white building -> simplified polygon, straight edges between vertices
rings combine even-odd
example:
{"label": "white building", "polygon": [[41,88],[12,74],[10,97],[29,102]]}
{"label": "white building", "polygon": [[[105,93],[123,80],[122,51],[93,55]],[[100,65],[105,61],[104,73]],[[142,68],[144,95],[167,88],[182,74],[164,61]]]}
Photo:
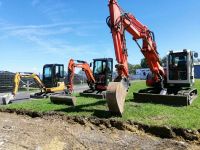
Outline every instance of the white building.
{"label": "white building", "polygon": [[144,68],[140,69],[136,69],[136,72],[135,79],[146,80],[146,78],[148,74],[150,71],[150,69],[148,68]]}

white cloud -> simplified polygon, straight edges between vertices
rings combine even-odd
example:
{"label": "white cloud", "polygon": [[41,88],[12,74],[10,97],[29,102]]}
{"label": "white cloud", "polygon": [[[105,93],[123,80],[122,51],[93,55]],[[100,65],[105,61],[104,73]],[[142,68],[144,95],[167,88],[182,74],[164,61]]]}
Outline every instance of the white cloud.
{"label": "white cloud", "polygon": [[[9,23],[0,22],[0,31],[7,32],[8,34],[15,35],[30,35],[45,36],[62,34],[71,33],[77,36],[88,36],[92,33],[87,33],[87,29],[89,30],[97,28],[99,28],[95,25],[102,23],[97,21],[86,22],[82,22],[77,21],[73,22],[69,22],[65,23],[65,22],[60,23],[56,23],[39,25],[33,25],[19,26],[8,24]],[[91,23],[92,25],[92,26],[90,25]]]}
{"label": "white cloud", "polygon": [[[94,43],[88,43],[84,44],[76,43],[71,43],[65,39],[62,35],[71,37],[72,36],[78,37],[87,36],[92,36],[89,34],[93,34],[96,29],[97,24],[102,23],[97,21],[89,22],[68,22],[48,24],[36,25],[13,25],[6,22],[0,21],[0,31],[2,38],[7,38],[14,37],[20,39],[25,42],[27,41],[32,43],[35,47],[30,50],[26,50],[28,54],[34,52],[40,54],[39,57],[51,56],[55,57],[56,56],[58,60],[67,60],[71,58],[78,59],[87,60],[91,60],[99,55],[100,50],[102,57],[107,57],[109,50],[105,50],[109,47],[112,49],[112,45],[107,47],[104,43],[98,43],[98,40]],[[2,36],[6,35],[6,37]],[[1,41],[1,36],[0,39]]]}
{"label": "white cloud", "polygon": [[31,4],[33,5],[31,6],[35,6],[39,4],[40,2],[40,0],[32,0]]}
{"label": "white cloud", "polygon": [[58,1],[50,0],[32,0],[31,5],[32,3],[32,6],[36,8],[42,12],[44,14],[50,19],[55,22],[63,20],[63,17],[62,16],[68,13],[70,13],[74,11],[72,8],[71,6],[70,8],[70,3],[69,3],[65,0],[61,1],[63,0],[56,0]]}

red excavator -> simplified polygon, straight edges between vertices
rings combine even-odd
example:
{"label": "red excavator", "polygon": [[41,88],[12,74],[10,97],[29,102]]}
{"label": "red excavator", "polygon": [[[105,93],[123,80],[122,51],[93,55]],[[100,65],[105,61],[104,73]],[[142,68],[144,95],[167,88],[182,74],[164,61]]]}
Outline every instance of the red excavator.
{"label": "red excavator", "polygon": [[[177,52],[171,51],[170,52],[167,58],[169,61],[165,72],[164,69],[160,64],[159,57],[155,40],[153,32],[135,18],[132,14],[124,12],[117,2],[117,0],[109,0],[109,9],[110,15],[107,19],[107,23],[111,31],[114,45],[115,52],[117,63],[116,68],[118,73],[118,77],[114,81],[109,83],[106,94],[106,98],[108,105],[110,111],[114,113],[122,114],[123,112],[125,97],[128,90],[130,84],[129,81],[128,64],[127,62],[128,54],[126,46],[125,31],[132,35],[133,40],[134,40],[147,61],[147,63],[152,73],[152,74],[148,76],[148,80],[146,82],[148,86],[153,87],[146,90],[142,90],[138,93],[134,93],[134,99],[147,99],[151,102],[155,99],[158,101],[164,99],[168,101],[182,101],[186,104],[190,103],[194,99],[197,94],[197,90],[190,87],[194,84],[193,65],[193,52],[186,50],[181,51]],[[182,67],[176,68],[178,73],[176,74],[179,76],[186,76],[184,77],[177,77],[176,79],[170,78],[170,77],[174,71],[170,65],[175,61],[181,61],[178,56],[182,56],[185,61],[182,61]],[[137,41],[142,39],[142,45]]]}
{"label": "red excavator", "polygon": [[[76,60],[70,59],[68,66],[68,81],[67,86],[68,92],[70,95],[73,91],[73,81],[75,73],[75,68],[81,68],[85,73],[87,79],[87,83],[89,87],[89,89],[84,91],[81,93],[79,94],[82,96],[99,98],[103,98],[105,97],[105,93],[104,92],[107,88],[108,83],[111,81],[112,81],[113,65],[113,59],[111,58],[100,58],[96,59],[93,59],[93,63],[90,63],[90,65],[85,61],[80,60]],[[89,67],[92,66],[93,66],[93,70]]]}
{"label": "red excavator", "polygon": [[87,78],[87,82],[89,87],[92,89],[94,89],[95,80],[89,65],[87,62],[79,60],[76,60],[77,63],[75,63],[75,60],[71,59],[70,60],[68,64],[68,78],[67,91],[68,89],[67,93],[72,94],[74,87],[73,81],[75,73],[75,68],[81,68],[82,70],[83,71],[84,71]]}
{"label": "red excavator", "polygon": [[[108,83],[111,81],[112,81],[113,67],[113,59],[111,58],[99,58],[97,59],[93,59],[93,63],[88,64],[86,61],[79,60],[75,60],[71,59],[70,60],[68,64],[68,74],[66,88],[67,86],[66,95],[54,95],[50,97],[51,101],[55,103],[68,103],[75,104],[75,97],[71,96],[73,92],[74,86],[73,81],[75,74],[75,68],[81,68],[85,73],[87,79],[87,83],[89,87],[90,88],[80,93],[80,96],[91,97],[99,98],[101,99],[105,98],[105,92],[107,88]],[[93,69],[89,68],[93,66]]]}

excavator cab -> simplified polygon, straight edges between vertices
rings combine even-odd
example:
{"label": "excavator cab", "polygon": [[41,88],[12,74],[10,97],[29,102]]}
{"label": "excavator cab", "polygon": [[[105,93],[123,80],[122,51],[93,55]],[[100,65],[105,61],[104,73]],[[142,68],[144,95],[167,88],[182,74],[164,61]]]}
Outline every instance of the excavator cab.
{"label": "excavator cab", "polygon": [[189,87],[193,85],[194,83],[194,74],[193,57],[193,53],[190,51],[184,50],[182,51],[176,52],[170,51],[168,55],[167,64],[167,83],[172,86],[180,86]]}
{"label": "excavator cab", "polygon": [[112,81],[113,65],[113,59],[111,58],[102,58],[98,59],[93,59],[93,74],[96,81],[95,86],[96,86],[95,89],[101,91],[106,90],[106,88],[108,84],[108,83]]}
{"label": "excavator cab", "polygon": [[43,83],[47,89],[48,88],[56,87],[58,86],[58,82],[63,82],[64,80],[64,65],[62,64],[46,64],[45,66],[44,64],[43,71]]}

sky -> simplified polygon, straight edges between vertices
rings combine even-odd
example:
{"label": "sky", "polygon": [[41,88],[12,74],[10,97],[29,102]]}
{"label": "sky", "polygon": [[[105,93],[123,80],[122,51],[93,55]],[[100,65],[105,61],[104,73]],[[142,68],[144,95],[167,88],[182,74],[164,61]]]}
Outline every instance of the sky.
{"label": "sky", "polygon": [[[111,57],[115,59],[113,43],[110,31],[106,23],[106,19],[109,15],[108,4],[108,0],[24,0],[0,0],[0,70],[5,70],[15,72],[33,72],[37,73],[42,72],[42,65],[50,63],[59,63],[67,65],[69,58],[85,60],[89,62],[94,58]],[[127,12],[129,12],[135,16],[139,21],[155,33],[158,50],[162,58],[170,50],[175,50],[190,49],[198,52],[200,49],[200,0],[169,0],[165,1],[157,0],[118,0],[119,5]],[[128,61],[133,64],[138,64],[143,57],[138,48],[128,33],[126,34],[128,53]]]}

